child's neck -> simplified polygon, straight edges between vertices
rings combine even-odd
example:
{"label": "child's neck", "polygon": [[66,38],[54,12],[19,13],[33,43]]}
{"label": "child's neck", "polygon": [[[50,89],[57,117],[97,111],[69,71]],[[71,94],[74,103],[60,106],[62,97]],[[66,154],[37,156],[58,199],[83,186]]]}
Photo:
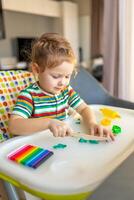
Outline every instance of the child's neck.
{"label": "child's neck", "polygon": [[55,94],[51,93],[51,92],[45,90],[40,86],[39,82],[36,82],[37,85],[43,93],[49,96],[56,96],[60,94],[62,92]]}

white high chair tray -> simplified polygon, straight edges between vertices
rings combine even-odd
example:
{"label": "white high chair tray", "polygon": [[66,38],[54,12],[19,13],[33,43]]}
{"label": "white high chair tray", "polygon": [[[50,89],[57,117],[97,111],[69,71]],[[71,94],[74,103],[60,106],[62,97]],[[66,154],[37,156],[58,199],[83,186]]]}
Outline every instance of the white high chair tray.
{"label": "white high chair tray", "polygon": [[[68,137],[54,137],[50,131],[48,130],[36,133],[32,135],[23,137],[22,136],[16,137],[5,142],[1,145],[0,158],[0,173],[5,174],[10,177],[22,184],[34,190],[46,193],[55,194],[73,194],[83,192],[92,191],[124,160],[134,151],[134,111],[126,109],[114,107],[99,105],[94,105],[90,107],[92,107],[97,117],[98,123],[102,117],[102,115],[99,110],[100,108],[104,107],[108,107],[120,113],[121,119],[114,121],[113,124],[119,125],[122,129],[122,133],[116,136],[115,142],[101,142],[98,144],[80,143],[78,138]],[[29,168],[25,166],[19,165],[11,161],[6,157],[10,152],[25,144],[31,144],[36,145],[54,152],[54,155],[42,164],[36,169]],[[67,120],[70,125],[75,131],[83,132],[85,130],[82,124],[76,124],[75,121],[70,118]],[[68,145],[63,149],[54,149],[53,146],[60,143]]]}

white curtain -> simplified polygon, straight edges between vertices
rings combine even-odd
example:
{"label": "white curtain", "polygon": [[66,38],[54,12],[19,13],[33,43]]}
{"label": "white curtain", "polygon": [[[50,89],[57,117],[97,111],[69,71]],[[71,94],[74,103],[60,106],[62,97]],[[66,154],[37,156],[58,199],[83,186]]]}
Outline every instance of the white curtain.
{"label": "white curtain", "polygon": [[104,0],[104,8],[103,35],[103,56],[104,60],[103,75],[103,86],[113,95],[118,97],[118,87],[119,67],[119,19],[119,4],[118,0]]}
{"label": "white curtain", "polygon": [[119,45],[120,52],[119,57],[119,97],[125,99],[129,100],[134,102],[134,0],[119,0]]}

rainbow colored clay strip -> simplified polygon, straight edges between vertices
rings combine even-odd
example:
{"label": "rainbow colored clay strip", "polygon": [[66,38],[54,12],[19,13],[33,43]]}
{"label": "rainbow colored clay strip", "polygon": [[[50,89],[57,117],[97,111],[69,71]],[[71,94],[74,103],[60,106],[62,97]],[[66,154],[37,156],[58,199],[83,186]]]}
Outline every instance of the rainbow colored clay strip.
{"label": "rainbow colored clay strip", "polygon": [[42,150],[39,154],[30,159],[26,164],[26,165],[30,167],[37,168],[40,164],[41,163],[43,162],[52,155],[52,152],[51,152],[47,150]]}
{"label": "rainbow colored clay strip", "polygon": [[39,147],[38,146],[28,145],[23,145],[23,146],[10,153],[7,157],[11,160],[18,163],[18,164],[22,164],[22,165],[34,168],[37,168],[42,163],[46,160],[52,155],[53,155],[53,152],[50,151]]}
{"label": "rainbow colored clay strip", "polygon": [[11,160],[15,161],[17,157],[18,157],[32,147],[31,145],[23,145],[23,146],[12,152],[8,155],[8,158]]}

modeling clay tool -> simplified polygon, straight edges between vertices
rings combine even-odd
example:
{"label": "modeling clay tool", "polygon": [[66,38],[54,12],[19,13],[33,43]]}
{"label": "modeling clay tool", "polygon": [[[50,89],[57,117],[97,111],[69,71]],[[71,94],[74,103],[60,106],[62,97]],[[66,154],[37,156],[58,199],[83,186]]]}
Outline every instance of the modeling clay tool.
{"label": "modeling clay tool", "polygon": [[96,136],[83,133],[81,133],[73,132],[71,136],[77,138],[82,138],[86,140],[90,140],[103,141],[109,140],[110,138],[102,136]]}

